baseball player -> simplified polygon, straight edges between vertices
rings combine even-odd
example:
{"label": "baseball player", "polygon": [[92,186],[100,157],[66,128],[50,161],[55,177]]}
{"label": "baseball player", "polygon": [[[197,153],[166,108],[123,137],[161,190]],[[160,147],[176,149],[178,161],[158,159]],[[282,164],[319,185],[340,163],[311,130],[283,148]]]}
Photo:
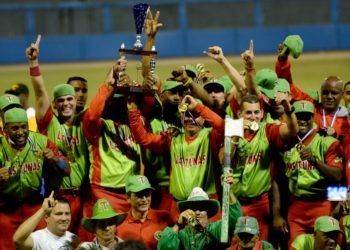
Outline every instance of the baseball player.
{"label": "baseball player", "polygon": [[25,110],[21,108],[13,108],[5,112],[4,117],[4,136],[0,137],[0,226],[4,229],[0,236],[0,244],[3,249],[16,249],[10,239],[17,228],[22,222],[34,213],[41,205],[43,198],[41,194],[42,184],[42,180],[44,173],[51,172],[56,176],[67,176],[70,172],[70,165],[65,159],[61,157],[56,146],[44,135],[34,132],[28,130],[28,118]]}
{"label": "baseball player", "polygon": [[319,135],[313,127],[314,117],[314,107],[312,103],[308,101],[296,101],[293,105],[298,122],[299,131],[298,135],[293,138],[290,149],[284,152],[282,157],[286,166],[285,173],[289,180],[289,190],[293,196],[288,211],[288,220],[291,243],[298,235],[309,232],[312,228],[317,217],[330,214],[332,210],[332,205],[330,201],[327,201],[327,186],[338,185],[342,178],[342,149],[338,141],[334,137],[328,136],[324,137]]}
{"label": "baseball player", "polygon": [[[49,173],[47,181],[47,193],[54,189],[59,194],[68,199],[71,207],[72,221],[70,230],[75,233],[80,222],[82,202],[82,186],[87,182],[89,162],[88,155],[88,148],[86,140],[82,130],[82,120],[84,116],[84,111],[75,117],[77,103],[74,88],[68,84],[60,84],[55,86],[53,92],[53,108],[51,107],[49,98],[45,86],[44,80],[40,72],[38,59],[41,36],[38,35],[36,42],[31,44],[26,50],[26,53],[30,68],[30,74],[36,98],[36,115],[39,132],[49,137],[57,146],[62,154],[70,161],[72,171],[69,176],[62,178]],[[57,110],[57,114],[53,113],[53,109]]]}
{"label": "baseball player", "polygon": [[[180,105],[187,105],[187,111],[182,114],[182,120],[184,131],[176,135],[161,134],[157,135],[147,132],[141,122],[139,113],[137,106],[134,102],[128,103],[130,126],[136,141],[144,147],[148,148],[157,153],[170,154],[171,163],[170,180],[170,192],[176,200],[185,200],[188,196],[193,188],[197,186],[201,187],[211,196],[216,196],[215,183],[213,172],[213,158],[223,140],[224,121],[216,114],[190,96],[186,96]],[[212,126],[212,128],[203,128],[204,119],[208,121]],[[172,211],[177,214],[175,199],[173,202]]]}

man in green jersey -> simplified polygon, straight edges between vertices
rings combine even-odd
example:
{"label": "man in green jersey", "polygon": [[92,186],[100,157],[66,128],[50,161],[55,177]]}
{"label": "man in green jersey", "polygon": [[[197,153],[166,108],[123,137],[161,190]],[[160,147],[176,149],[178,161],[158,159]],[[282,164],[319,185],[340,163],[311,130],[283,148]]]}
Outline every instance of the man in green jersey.
{"label": "man in green jersey", "polygon": [[[44,135],[34,132],[28,130],[28,120],[26,111],[21,108],[13,108],[5,112],[4,117],[5,124],[4,129],[4,136],[0,137],[0,226],[3,230],[0,236],[0,246],[4,249],[16,249],[10,239],[19,225],[39,208],[43,198],[41,194],[42,184],[42,179],[45,172],[50,171],[57,176],[65,176],[69,175],[70,169],[70,165],[65,159],[61,157],[56,146]],[[41,224],[39,227],[45,225]]]}
{"label": "man in green jersey", "polygon": [[[219,116],[191,96],[186,96],[180,105],[186,106],[187,110],[182,115],[182,120],[184,131],[176,135],[159,134],[158,135],[147,132],[141,122],[140,113],[137,109],[137,105],[134,102],[128,103],[130,126],[136,141],[142,146],[158,153],[169,155],[171,160],[170,191],[171,195],[176,199],[173,201],[172,210],[177,214],[176,201],[177,200],[185,200],[191,192],[194,187],[198,186],[204,189],[212,198],[216,196],[213,161],[213,157],[217,155],[218,149],[223,142],[224,122]],[[212,128],[203,128],[204,120],[209,122]]]}
{"label": "man in green jersey", "polygon": [[298,101],[293,104],[298,122],[299,131],[297,136],[293,137],[289,144],[287,150],[283,153],[282,158],[285,165],[285,174],[288,178],[289,182],[289,190],[292,196],[291,202],[288,209],[288,220],[290,235],[290,242],[292,242],[297,236],[311,231],[316,218],[323,216],[330,215],[332,207],[331,202],[327,200],[327,187],[339,185],[342,178],[343,165],[342,164],[342,148],[338,141],[333,137],[329,136],[323,137],[314,130],[314,107],[312,103],[308,101]]}
{"label": "man in green jersey", "polygon": [[281,105],[284,109],[285,114],[284,117],[285,123],[281,124],[269,123],[262,123],[263,114],[258,97],[254,95],[249,95],[242,98],[240,106],[240,116],[244,121],[244,138],[241,138],[237,141],[235,157],[232,163],[234,176],[234,184],[232,188],[235,195],[242,205],[243,214],[254,217],[258,220],[261,231],[261,240],[268,240],[270,208],[268,192],[270,191],[272,178],[270,164],[272,157],[272,153],[274,149],[283,149],[285,143],[297,133],[298,129],[295,115],[291,105],[285,95],[276,94],[276,104]]}
{"label": "man in green jersey", "polygon": [[[40,42],[41,36],[39,35],[35,43],[32,43],[26,50],[26,55],[29,63],[31,80],[35,94],[36,102],[36,115],[38,128],[39,132],[49,137],[57,146],[62,154],[68,158],[72,167],[70,175],[64,178],[56,176],[49,172],[48,175],[46,190],[47,194],[52,190],[69,200],[72,216],[72,221],[70,230],[75,233],[80,223],[82,203],[82,187],[88,178],[88,169],[89,165],[88,148],[86,140],[82,130],[82,122],[85,112],[83,112],[76,116],[76,110],[77,100],[76,102],[74,87],[65,83],[56,85],[53,90],[53,96],[52,107],[45,85],[43,77],[40,72],[38,59]],[[57,110],[57,114],[54,113],[53,109]]]}
{"label": "man in green jersey", "polygon": [[[209,222],[208,218],[212,217],[220,210],[220,204],[217,200],[209,199],[208,194],[198,187],[194,187],[187,200],[177,202],[180,213],[176,224],[172,227],[168,227],[164,229],[158,243],[158,249],[161,250],[169,249],[186,250],[217,249],[222,249],[223,245],[220,244],[221,232],[221,220],[214,222]],[[228,228],[229,237],[232,237],[237,220],[242,214],[241,208],[232,191],[231,190],[229,197],[229,217]],[[231,172],[223,181],[230,185],[234,182]]]}
{"label": "man in green jersey", "polygon": [[300,235],[293,241],[292,245],[292,249],[299,250],[335,250],[333,249],[339,250],[341,249],[337,242],[338,237],[340,230],[339,226],[339,222],[335,219],[329,216],[321,216],[316,219],[314,226],[314,234],[304,234]]}

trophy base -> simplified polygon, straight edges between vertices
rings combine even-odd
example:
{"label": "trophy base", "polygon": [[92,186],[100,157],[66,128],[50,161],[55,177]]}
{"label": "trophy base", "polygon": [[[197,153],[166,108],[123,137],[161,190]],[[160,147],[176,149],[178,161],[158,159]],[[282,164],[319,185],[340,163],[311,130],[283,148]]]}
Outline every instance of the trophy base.
{"label": "trophy base", "polygon": [[153,51],[134,49],[119,49],[119,53],[124,54],[141,55],[157,55],[157,51]]}
{"label": "trophy base", "polygon": [[154,96],[155,94],[155,90],[142,87],[143,86],[117,86],[116,89],[116,93],[121,94],[128,95],[132,95],[141,94],[147,96]]}

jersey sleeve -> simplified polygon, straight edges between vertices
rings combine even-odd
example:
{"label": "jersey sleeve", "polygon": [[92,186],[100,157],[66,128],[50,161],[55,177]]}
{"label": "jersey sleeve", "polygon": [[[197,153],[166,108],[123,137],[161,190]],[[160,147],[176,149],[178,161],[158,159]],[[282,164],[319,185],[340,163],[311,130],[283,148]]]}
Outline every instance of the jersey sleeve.
{"label": "jersey sleeve", "polygon": [[82,119],[83,123],[83,133],[87,140],[92,144],[94,144],[99,139],[102,127],[102,121],[101,117],[104,109],[106,100],[108,95],[110,92],[110,90],[107,85],[103,83],[101,87],[99,88],[97,93],[96,95],[85,112]]}
{"label": "jersey sleeve", "polygon": [[224,136],[224,128],[225,124],[223,119],[218,115],[210,109],[202,104],[197,104],[194,110],[194,111],[199,114],[203,118],[212,126],[212,129],[210,133],[210,143],[214,153],[214,155],[218,155],[219,149],[223,146]]}
{"label": "jersey sleeve", "polygon": [[168,227],[166,227],[163,231],[160,238],[158,242],[157,249],[160,250],[176,250],[180,249],[180,240],[178,234],[173,231],[172,228]]}
{"label": "jersey sleeve", "polygon": [[284,147],[284,143],[281,136],[279,132],[280,126],[281,125],[269,123],[266,126],[266,135],[270,145],[276,148],[281,149]]}
{"label": "jersey sleeve", "polygon": [[336,142],[333,142],[327,151],[325,155],[325,163],[330,166],[340,168],[342,169],[343,165],[343,152],[342,147],[338,141],[334,141]]}
{"label": "jersey sleeve", "polygon": [[147,131],[146,130],[142,124],[141,119],[140,112],[141,111],[138,110],[134,111],[129,111],[128,115],[130,124],[130,128],[134,137],[136,142],[141,146],[149,149],[157,153],[163,154],[169,152],[171,139],[167,134],[153,134]]}
{"label": "jersey sleeve", "polygon": [[47,135],[48,129],[49,126],[52,119],[54,115],[53,111],[51,107],[51,105],[46,112],[44,116],[41,120],[37,120],[37,124],[38,130],[41,134]]}

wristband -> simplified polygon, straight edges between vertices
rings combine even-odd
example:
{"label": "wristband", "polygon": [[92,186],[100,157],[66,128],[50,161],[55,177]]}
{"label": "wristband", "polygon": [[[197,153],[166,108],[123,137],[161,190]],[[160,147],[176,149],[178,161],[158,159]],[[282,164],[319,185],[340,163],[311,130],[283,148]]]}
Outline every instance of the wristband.
{"label": "wristband", "polygon": [[36,67],[31,67],[30,70],[30,76],[40,76],[41,74],[39,66],[34,66]]}
{"label": "wristband", "polygon": [[295,109],[293,105],[290,111],[286,111],[284,112],[288,115],[292,115],[290,114],[294,113]]}
{"label": "wristband", "polygon": [[68,163],[67,165],[67,162],[60,158],[56,158],[58,159],[56,163],[56,167],[57,166],[59,170],[65,171],[67,167]]}

